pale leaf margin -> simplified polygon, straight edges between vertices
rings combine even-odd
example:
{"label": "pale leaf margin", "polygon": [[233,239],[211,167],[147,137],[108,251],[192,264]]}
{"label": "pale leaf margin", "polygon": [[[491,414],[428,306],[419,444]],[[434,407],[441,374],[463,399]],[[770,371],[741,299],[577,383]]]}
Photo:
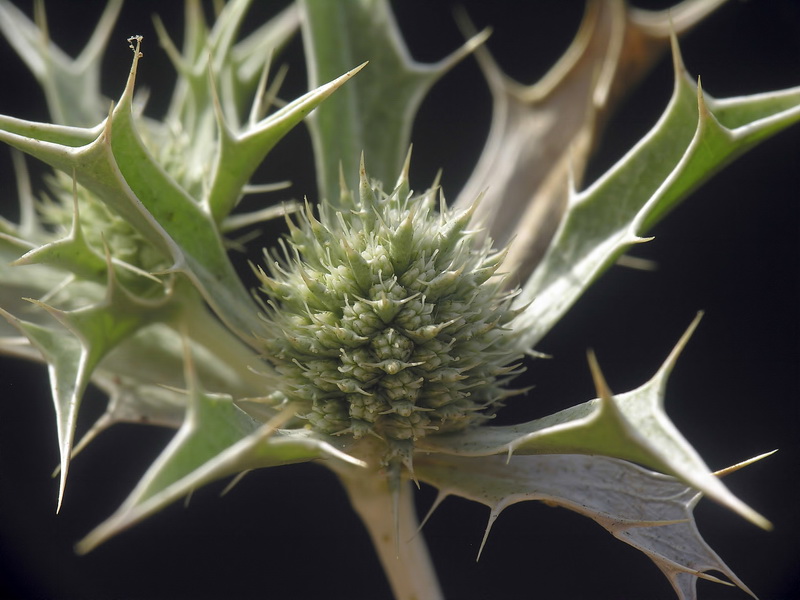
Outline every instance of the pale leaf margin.
{"label": "pale leaf margin", "polygon": [[[672,477],[648,470],[625,461],[601,456],[559,454],[534,456],[513,456],[509,462],[499,456],[477,457],[423,455],[414,463],[418,479],[437,488],[439,493],[423,522],[427,521],[447,496],[460,496],[488,506],[491,512],[478,555],[483,551],[493,524],[504,509],[518,502],[536,500],[566,508],[593,519],[619,539],[645,553],[667,577],[681,600],[696,600],[696,579],[701,578],[718,583],[731,584],[708,573],[715,570],[755,599],[754,594],[733,572],[702,538],[697,528],[692,512],[702,494]],[[721,476],[771,454],[767,453],[716,473]]]}

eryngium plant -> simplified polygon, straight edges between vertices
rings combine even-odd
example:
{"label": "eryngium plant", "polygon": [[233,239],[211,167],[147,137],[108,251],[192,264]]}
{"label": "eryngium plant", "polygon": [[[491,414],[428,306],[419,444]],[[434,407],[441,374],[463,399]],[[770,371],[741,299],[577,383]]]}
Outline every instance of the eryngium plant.
{"label": "eryngium plant", "polygon": [[[54,125],[0,117],[0,139],[55,169],[38,201],[27,192],[19,159],[20,222],[2,221],[1,303],[9,326],[3,330],[2,351],[10,355],[48,363],[60,450],[60,506],[71,458],[106,428],[118,422],[146,422],[178,431],[119,509],[77,545],[82,553],[207,483],[249,470],[309,461],[329,467],[341,481],[370,533],[396,598],[443,598],[414,516],[413,484],[430,484],[444,497],[461,496],[491,508],[490,526],[507,505],[530,499],[574,509],[650,556],[681,598],[695,598],[697,579],[721,577],[752,594],[699,535],[691,510],[703,494],[767,529],[769,522],[726,489],[663,412],[667,378],[698,319],[644,386],[614,395],[606,384],[597,359],[588,360],[598,398],[516,425],[494,425],[492,419],[506,402],[531,402],[514,376],[523,370],[522,356],[537,356],[536,347],[588,286],[714,170],[800,118],[800,89],[717,101],[686,73],[673,37],[674,93],[658,124],[618,162],[588,187],[579,186],[601,125],[624,90],[667,48],[671,37],[690,28],[719,3],[694,0],[664,13],[630,10],[622,2],[591,2],[571,48],[540,84],[517,86],[502,75],[482,45],[488,33],[475,33],[464,19],[469,42],[440,64],[424,65],[411,60],[386,2],[303,1],[239,36],[248,1],[233,0],[207,25],[199,2],[187,1],[182,52],[157,19],[159,38],[179,76],[168,112],[158,121],[144,107],[135,89],[143,59],[140,36],[128,40],[134,53],[130,77],[117,102],[107,103],[98,91],[99,63],[121,2],[111,0],[93,38],[77,61],[67,57],[48,39],[43,7],[37,3],[36,25],[6,1],[0,2],[0,27],[44,88]],[[435,181],[418,193],[411,190],[408,156],[411,122],[426,92],[454,64],[474,52],[485,72],[494,107],[492,127],[476,170],[451,204]],[[250,183],[268,153],[290,129],[309,116],[320,193],[318,202],[234,212],[245,197],[264,189]],[[299,27],[303,36],[311,90],[290,103],[280,100],[269,63]],[[244,281],[229,259],[232,233],[277,214],[287,215],[288,235],[259,241],[266,249]],[[83,392],[92,383],[109,394],[108,409],[77,445],[73,442]]]}

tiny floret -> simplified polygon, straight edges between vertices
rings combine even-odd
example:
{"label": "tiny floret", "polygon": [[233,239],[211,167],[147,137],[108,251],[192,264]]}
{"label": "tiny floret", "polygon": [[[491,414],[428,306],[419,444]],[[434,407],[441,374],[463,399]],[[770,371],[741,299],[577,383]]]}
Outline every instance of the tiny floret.
{"label": "tiny floret", "polygon": [[505,386],[520,370],[517,363],[521,357],[510,325],[515,313],[509,308],[515,292],[509,291],[504,277],[497,272],[503,257],[481,233],[468,229],[472,210],[457,214],[438,201],[436,189],[417,196],[410,192],[405,176],[391,194],[384,193],[379,184],[369,182],[363,169],[358,197],[344,190],[337,205],[321,202],[317,218],[309,207],[291,227],[282,254],[267,253],[267,269],[257,269],[266,301],[267,336],[263,339],[265,356],[282,376],[284,396],[303,409],[300,414],[312,429],[325,434],[361,437],[370,433],[386,441],[391,452],[405,453],[422,436],[456,431],[480,424],[492,416],[509,393]]}

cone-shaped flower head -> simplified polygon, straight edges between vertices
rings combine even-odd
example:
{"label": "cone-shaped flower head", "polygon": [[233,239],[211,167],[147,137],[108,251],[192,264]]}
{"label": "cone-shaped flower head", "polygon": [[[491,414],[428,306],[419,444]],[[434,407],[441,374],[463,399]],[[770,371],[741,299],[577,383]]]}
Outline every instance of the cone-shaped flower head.
{"label": "cone-shaped flower head", "polygon": [[393,193],[386,195],[377,184],[368,181],[362,165],[360,189],[357,199],[344,188],[337,208],[323,201],[316,219],[310,208],[292,225],[282,257],[272,256],[268,273],[258,272],[269,300],[267,314],[270,336],[264,339],[266,357],[282,375],[284,396],[306,409],[300,411],[312,429],[325,434],[346,434],[358,438],[370,433],[387,441],[391,453],[407,454],[416,439],[431,434],[460,430],[487,420],[511,392],[503,387],[519,371],[513,363],[520,358],[513,331],[507,327],[514,315],[509,306],[512,296],[498,270],[505,253],[493,250],[489,241],[467,229],[472,210],[456,213],[446,208],[443,201],[438,212],[436,190],[414,197],[404,174]]}

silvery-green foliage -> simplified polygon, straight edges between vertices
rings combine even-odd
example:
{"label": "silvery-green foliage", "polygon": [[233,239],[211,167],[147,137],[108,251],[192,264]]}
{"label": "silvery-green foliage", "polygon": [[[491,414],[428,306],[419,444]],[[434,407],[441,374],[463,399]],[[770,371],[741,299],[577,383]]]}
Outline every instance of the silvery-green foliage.
{"label": "silvery-green foliage", "polygon": [[[140,69],[158,67],[143,57],[140,36],[131,37],[132,68],[118,100],[107,104],[99,91],[99,66],[120,2],[112,0],[82,55],[73,61],[47,38],[43,6],[36,3],[36,25],[6,0],[1,0],[0,29],[42,85],[54,124],[0,117],[0,140],[54,168],[46,201],[31,198],[18,157],[21,221],[0,220],[0,306],[8,324],[0,332],[0,351],[47,364],[60,446],[60,506],[72,457],[115,422],[146,422],[175,428],[176,434],[117,511],[77,545],[83,553],[209,482],[266,467],[316,461],[336,472],[372,538],[397,598],[443,598],[415,520],[411,481],[438,488],[440,500],[454,494],[489,506],[489,529],[504,507],[523,500],[540,500],[585,514],[656,562],[681,598],[695,598],[698,577],[718,581],[711,570],[753,595],[702,538],[691,511],[704,494],[765,529],[771,523],[728,490],[666,415],[667,378],[700,319],[694,321],[653,377],[632,391],[613,395],[593,354],[588,361],[598,397],[526,423],[494,426],[491,421],[507,399],[527,392],[514,382],[523,361],[589,286],[698,185],[741,153],[800,119],[799,89],[721,100],[710,97],[684,69],[676,38],[720,4],[712,0],[687,0],[668,14],[629,9],[622,1],[590,2],[576,39],[552,72],[534,86],[520,86],[502,74],[482,44],[487,38],[464,21],[468,42],[437,65],[412,60],[386,1],[337,2],[302,0],[240,37],[250,2],[231,0],[207,26],[200,2],[187,0],[182,50],[158,19],[155,28],[178,76],[170,106],[161,121],[143,111],[136,82]],[[474,51],[493,95],[492,127],[479,164],[451,207],[435,181],[418,193],[411,189],[407,154],[415,112],[434,82]],[[588,187],[578,185],[603,122],[624,90],[671,44],[675,78],[673,94],[658,123],[624,157]],[[260,189],[250,179],[277,143],[308,116],[321,200],[234,213],[243,198]],[[258,240],[266,248],[252,280],[244,282],[231,261],[228,236],[244,226],[293,211],[285,238]],[[301,29],[311,90],[291,102],[280,101],[269,61]],[[109,394],[108,410],[79,443],[74,439],[81,400],[90,382]]]}

